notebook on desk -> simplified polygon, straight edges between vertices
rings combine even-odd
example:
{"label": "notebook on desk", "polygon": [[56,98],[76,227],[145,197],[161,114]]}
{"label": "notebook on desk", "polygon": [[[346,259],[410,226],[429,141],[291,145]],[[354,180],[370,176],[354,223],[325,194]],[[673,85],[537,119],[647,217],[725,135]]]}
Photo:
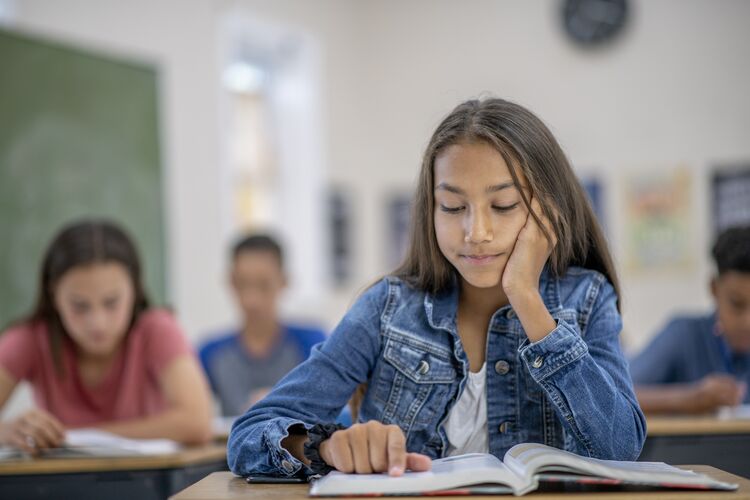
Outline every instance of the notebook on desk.
{"label": "notebook on desk", "polygon": [[[130,439],[96,429],[78,429],[66,431],[66,439],[61,447],[44,450],[40,457],[49,458],[117,457],[165,455],[178,452],[182,448],[177,442],[166,439]],[[0,459],[17,459],[22,458],[26,455],[15,448],[0,448]]]}
{"label": "notebook on desk", "polygon": [[750,404],[743,404],[745,405],[733,406],[724,406],[719,408],[716,415],[719,420],[729,420],[750,419]]}

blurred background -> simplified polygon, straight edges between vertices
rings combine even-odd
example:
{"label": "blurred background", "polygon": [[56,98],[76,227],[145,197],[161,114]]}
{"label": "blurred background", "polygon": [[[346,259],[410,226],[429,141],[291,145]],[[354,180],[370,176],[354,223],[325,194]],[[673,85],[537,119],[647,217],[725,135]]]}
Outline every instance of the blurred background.
{"label": "blurred background", "polygon": [[717,230],[750,218],[750,2],[742,0],[632,0],[613,2],[545,0],[315,0],[178,1],[0,0],[0,313],[3,326],[31,309],[41,252],[60,225],[83,214],[115,217],[135,235],[144,256],[149,288],[158,303],[172,305],[195,344],[211,329],[232,323],[236,315],[226,283],[229,244],[245,229],[269,229],[279,235],[287,250],[290,285],[284,304],[285,316],[332,328],[361,289],[397,265],[406,243],[410,200],[424,146],[439,120],[461,100],[490,94],[519,102],[538,114],[554,132],[588,191],[611,244],[624,285],[624,348],[635,353],[675,311],[709,311],[710,246]]}

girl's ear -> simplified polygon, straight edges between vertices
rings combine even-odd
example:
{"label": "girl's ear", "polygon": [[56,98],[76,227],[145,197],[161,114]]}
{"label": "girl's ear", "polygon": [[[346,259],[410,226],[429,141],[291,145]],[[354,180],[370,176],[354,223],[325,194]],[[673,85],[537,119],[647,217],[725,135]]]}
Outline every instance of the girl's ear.
{"label": "girl's ear", "polygon": [[714,300],[714,302],[717,298],[718,277],[713,277],[710,281],[710,289],[712,296]]}

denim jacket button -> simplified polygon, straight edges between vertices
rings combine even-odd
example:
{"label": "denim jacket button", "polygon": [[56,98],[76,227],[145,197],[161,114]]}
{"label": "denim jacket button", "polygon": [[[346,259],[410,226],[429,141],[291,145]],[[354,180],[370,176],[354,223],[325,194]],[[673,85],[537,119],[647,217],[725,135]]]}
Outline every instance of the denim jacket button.
{"label": "denim jacket button", "polygon": [[507,313],[506,314],[507,319],[513,319],[517,316],[516,315],[513,309],[509,309]]}
{"label": "denim jacket button", "polygon": [[495,363],[495,370],[497,374],[503,375],[507,374],[509,371],[510,366],[508,362],[504,360],[500,360]]}
{"label": "denim jacket button", "polygon": [[537,356],[532,363],[532,367],[536,368],[540,368],[542,366],[543,362],[543,357],[539,356]]}
{"label": "denim jacket button", "polygon": [[498,427],[498,431],[501,433],[503,433],[507,432],[508,428],[508,422],[502,422]]}
{"label": "denim jacket button", "polygon": [[285,471],[290,473],[293,472],[294,468],[293,464],[289,461],[287,460],[283,460],[281,465]]}
{"label": "denim jacket button", "polygon": [[429,372],[430,368],[429,363],[425,362],[427,361],[422,360],[419,365],[418,370],[417,370],[420,375],[425,375]]}

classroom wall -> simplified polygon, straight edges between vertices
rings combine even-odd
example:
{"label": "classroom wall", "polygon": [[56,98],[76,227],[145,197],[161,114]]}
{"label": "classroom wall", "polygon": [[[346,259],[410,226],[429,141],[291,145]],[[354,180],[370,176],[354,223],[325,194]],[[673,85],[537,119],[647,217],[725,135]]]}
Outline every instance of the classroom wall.
{"label": "classroom wall", "polygon": [[710,165],[750,159],[750,64],[749,2],[738,0],[633,0],[632,21],[621,39],[603,50],[583,51],[570,44],[561,33],[556,1],[426,0],[353,2],[346,0],[308,2],[285,0],[114,2],[24,0],[7,9],[6,22],[24,30],[159,63],[162,70],[163,122],[170,290],[173,303],[194,340],[209,328],[226,323],[233,311],[223,284],[225,245],[220,229],[221,188],[216,169],[220,157],[218,32],[222,16],[233,11],[301,31],[320,43],[323,152],[327,181],[352,193],[355,272],[348,286],[320,295],[319,304],[298,304],[306,310],[316,310],[320,321],[333,326],[360,287],[387,270],[384,203],[391,193],[409,191],[416,175],[421,152],[436,122],[462,99],[490,92],[526,104],[547,122],[582,175],[596,173],[605,181],[609,234],[617,260],[623,260],[622,204],[615,186],[630,174],[685,165],[693,175],[693,221],[690,237],[697,259],[692,268],[674,275],[623,276],[625,308],[625,341],[630,350],[642,345],[673,310],[705,310],[710,303],[705,284],[711,272],[706,257],[710,236],[707,184]]}

